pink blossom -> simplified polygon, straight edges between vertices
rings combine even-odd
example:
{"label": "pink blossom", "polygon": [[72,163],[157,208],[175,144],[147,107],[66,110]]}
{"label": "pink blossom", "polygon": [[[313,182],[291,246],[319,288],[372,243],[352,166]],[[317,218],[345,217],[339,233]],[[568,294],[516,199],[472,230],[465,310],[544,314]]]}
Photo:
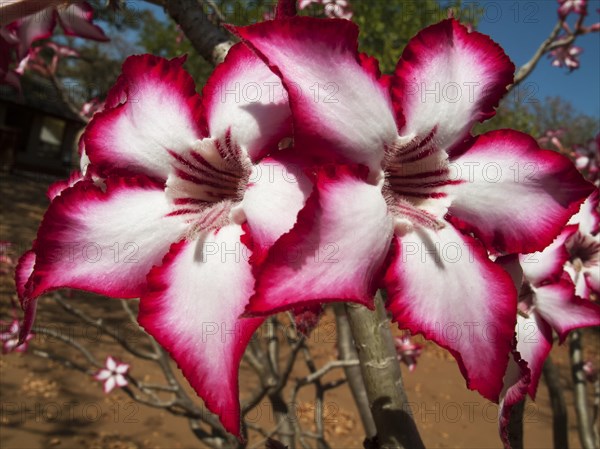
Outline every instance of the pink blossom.
{"label": "pink blossom", "polygon": [[[358,28],[351,22],[300,17],[281,21],[272,21],[234,29],[240,38],[261,55],[288,86],[293,119],[294,148],[323,165],[313,170],[314,188],[293,228],[273,245],[263,264],[247,312],[259,316],[299,306],[343,299],[371,306],[376,289],[384,285],[388,293],[387,309],[401,328],[423,335],[447,349],[456,357],[469,387],[491,400],[498,400],[512,347],[517,299],[513,283],[507,273],[489,260],[488,251],[496,254],[540,251],[552,242],[594,187],[586,183],[568,158],[553,151],[540,149],[532,137],[511,130],[493,131],[473,138],[471,126],[494,115],[496,106],[513,80],[514,66],[496,43],[478,32],[471,32],[451,18],[420,31],[407,45],[393,75],[381,77],[376,59],[357,53]],[[468,334],[467,323],[484,323],[495,328],[493,343],[480,332],[468,333],[473,338],[452,338],[439,330],[461,322],[460,333]],[[470,96],[440,92],[443,86],[461,86],[467,83],[477,86]],[[493,163],[497,169],[494,181],[480,169]],[[280,255],[303,254],[301,265]],[[323,257],[323,248],[334,248],[330,258]],[[536,174],[515,169],[533,166]],[[452,256],[442,249],[456,248]]]}
{"label": "pink blossom", "polygon": [[100,111],[104,108],[104,102],[98,98],[94,98],[89,101],[83,104],[80,113],[82,115],[85,117],[90,118],[96,113]]}
{"label": "pink blossom", "polygon": [[22,353],[28,350],[28,342],[33,338],[34,334],[32,333],[28,334],[28,335],[23,343],[19,343],[19,339],[20,327],[19,320],[15,319],[9,324],[4,322],[0,322],[0,326],[6,329],[0,332],[0,342],[2,342],[2,353],[5,354],[12,352],[17,352]]}
{"label": "pink blossom", "polygon": [[588,141],[586,145],[580,145],[575,147],[575,162],[576,166],[586,177],[590,181],[600,187],[600,133],[595,138]]}
{"label": "pink blossom", "polygon": [[350,8],[349,2],[346,0],[323,0],[324,12],[327,17],[332,18],[338,18],[350,20],[353,14]]}
{"label": "pink blossom", "polygon": [[48,38],[52,35],[58,22],[66,35],[101,41],[109,41],[102,29],[92,23],[93,9],[87,2],[80,1],[57,6],[53,6],[35,13],[18,19],[8,25],[7,29],[14,33],[18,39],[17,53],[19,60],[26,56],[31,46],[35,41]]}
{"label": "pink blossom", "polygon": [[506,429],[512,407],[528,394],[534,400],[544,363],[553,345],[553,332],[557,333],[562,344],[571,330],[584,327],[600,325],[600,306],[588,300],[590,292],[600,292],[600,239],[598,232],[600,225],[600,215],[598,211],[598,191],[594,191],[554,242],[541,252],[514,257],[508,256],[498,261],[512,276],[516,286],[520,291],[516,331],[517,340],[515,349],[505,377],[501,401],[499,426],[502,439],[508,444]]}
{"label": "pink blossom", "polygon": [[552,65],[560,68],[565,67],[572,71],[580,67],[579,56],[583,50],[582,48],[574,45],[564,45],[566,46],[561,46],[551,51],[548,55],[549,58],[553,58]]}
{"label": "pink blossom", "polygon": [[130,366],[129,364],[122,363],[110,356],[108,356],[105,363],[105,367],[97,372],[94,376],[95,379],[104,383],[103,387],[104,393],[109,394],[116,386],[121,388],[128,385],[128,382],[126,376]]}
{"label": "pink blossom", "polygon": [[411,341],[410,337],[406,336],[404,337],[395,337],[395,346],[398,357],[400,361],[406,364],[411,372],[416,368],[417,360],[421,354],[424,346],[415,343]]}
{"label": "pink blossom", "polygon": [[587,15],[587,0],[558,0],[559,5],[558,12],[559,16],[564,20],[569,13],[573,12],[582,15]]}
{"label": "pink blossom", "polygon": [[[225,62],[218,66],[199,97],[191,77],[182,67],[185,58],[169,60],[148,55],[130,57],[123,65],[123,73],[109,93],[103,110],[93,116],[82,138],[82,155],[90,161],[82,172],[50,188],[51,203],[40,228],[32,251],[20,258],[16,280],[25,314],[25,330],[34,320],[37,296],[58,287],[79,288],[118,298],[141,297],[139,321],[171,354],[209,409],[220,416],[227,431],[239,435],[238,367],[244,350],[255,329],[263,322],[262,318],[240,319],[253,289],[254,271],[250,262],[257,263],[273,242],[290,229],[311,187],[296,155],[277,149],[282,138],[291,135],[289,103],[276,77],[248,47],[241,43],[230,50]],[[86,252],[74,251],[74,260],[50,256],[83,241],[92,241],[102,250],[119,241],[119,255],[86,263]],[[263,91],[259,99],[235,91],[242,83],[279,84],[279,92]]]}
{"label": "pink blossom", "polygon": [[583,365],[583,370],[585,374],[587,382],[594,383],[599,380],[598,379],[598,370],[594,365],[593,361],[587,360]]}
{"label": "pink blossom", "polygon": [[565,131],[564,129],[558,129],[556,130],[547,130],[543,136],[537,139],[539,144],[543,146],[546,146],[550,144],[554,145],[557,149],[563,153],[567,152],[559,138],[564,137]]}

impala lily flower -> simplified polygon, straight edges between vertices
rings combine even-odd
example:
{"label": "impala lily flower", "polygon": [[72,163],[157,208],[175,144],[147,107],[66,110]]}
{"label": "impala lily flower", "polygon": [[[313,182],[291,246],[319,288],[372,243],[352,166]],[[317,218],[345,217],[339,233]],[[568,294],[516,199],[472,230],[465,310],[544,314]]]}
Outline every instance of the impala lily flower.
{"label": "impala lily flower", "polygon": [[576,229],[565,242],[565,246],[569,254],[569,258],[565,264],[565,270],[571,277],[576,286],[576,293],[580,298],[589,299],[591,292],[600,293],[600,213],[598,209],[600,202],[600,195],[597,189],[593,194],[588,197],[577,214],[573,216],[569,223]]}
{"label": "impala lily flower", "polygon": [[129,364],[121,363],[116,360],[112,356],[108,356],[105,363],[105,367],[99,371],[94,375],[95,379],[104,383],[103,388],[105,394],[109,394],[115,387],[123,387],[128,385],[128,381],[125,377],[129,369]]}
{"label": "impala lily flower", "polygon": [[2,353],[7,354],[11,352],[17,352],[22,353],[27,351],[28,347],[28,343],[34,336],[31,332],[21,344],[19,341],[20,325],[18,319],[13,319],[11,323],[0,322],[0,326],[6,330],[0,331],[0,341],[2,344]]}
{"label": "impala lily flower", "polygon": [[[587,299],[592,284],[598,292],[598,278],[600,274],[598,256],[596,256],[595,266],[589,273],[587,282],[582,267],[584,263],[572,263],[589,250],[584,237],[583,230],[597,229],[600,222],[597,211],[598,203],[598,194],[596,190],[585,202],[578,213],[571,220],[574,224],[568,225],[552,244],[541,252],[515,257],[511,256],[499,259],[498,263],[505,267],[511,274],[520,292],[516,330],[517,338],[514,356],[515,360],[510,363],[505,379],[505,384],[501,397],[499,416],[500,434],[507,447],[509,446],[506,430],[508,425],[511,408],[528,394],[534,400],[544,361],[552,348],[553,340],[553,331],[557,333],[561,344],[570,331],[577,328],[600,325],[600,305],[595,304]],[[595,251],[600,255],[600,240]]]}
{"label": "impala lily flower", "polygon": [[93,15],[93,9],[87,2],[79,1],[77,2],[63,2],[57,6],[55,2],[49,2],[47,8],[17,19],[6,27],[9,31],[14,32],[19,41],[17,54],[20,60],[26,56],[33,42],[51,37],[58,21],[65,35],[74,36],[100,41],[109,41],[108,37],[104,33],[101,28],[92,23]]}
{"label": "impala lily flower", "polygon": [[[388,308],[401,327],[422,334],[453,352],[470,387],[491,400],[498,400],[512,345],[517,297],[509,275],[489,260],[486,248],[497,253],[528,252],[544,249],[556,236],[592,189],[566,157],[540,149],[533,138],[512,130],[495,131],[473,138],[469,132],[474,123],[490,117],[513,77],[514,66],[498,45],[480,33],[471,32],[451,18],[424,30],[409,42],[392,77],[381,77],[375,60],[357,53],[358,27],[349,21],[297,17],[232,29],[281,77],[288,90],[294,125],[294,150],[311,155],[314,161],[337,164],[314,171],[314,189],[292,230],[274,244],[260,268],[256,291],[246,312],[261,315],[312,302],[350,300],[371,306],[374,292],[382,284],[389,292]],[[292,260],[281,260],[283,249],[302,255]]]}
{"label": "impala lily flower", "polygon": [[579,68],[580,64],[579,60],[579,56],[584,50],[580,47],[572,45],[565,45],[557,48],[549,52],[548,57],[553,59],[552,64],[554,67],[558,67],[560,68],[565,67],[572,71]]}
{"label": "impala lily flower", "polygon": [[585,146],[580,145],[575,148],[575,163],[577,168],[582,171],[588,180],[592,182],[598,187],[600,187],[600,133],[595,138],[590,140]]}
{"label": "impala lily flower", "polygon": [[587,360],[583,365],[583,370],[586,376],[586,380],[591,383],[597,382],[598,380],[598,370],[594,365],[593,361]]}
{"label": "impala lily flower", "polygon": [[551,144],[560,152],[564,154],[568,154],[568,151],[563,145],[560,139],[564,136],[566,130],[562,129],[558,129],[554,130],[547,130],[541,138],[540,136],[537,140],[540,146],[546,147],[547,145]]}
{"label": "impala lily flower", "polygon": [[582,15],[587,15],[587,0],[558,0],[559,5],[558,12],[560,18],[564,20],[569,13],[573,12]]}
{"label": "impala lily flower", "polygon": [[[243,44],[232,47],[224,63],[217,67],[204,89],[202,99],[195,91],[193,80],[182,68],[183,58],[169,60],[148,55],[131,57],[124,63],[123,72],[107,97],[104,110],[95,114],[83,136],[84,153],[90,162],[83,179],[55,185],[49,195],[54,198],[42,222],[33,249],[22,257],[16,274],[27,325],[32,322],[37,296],[60,287],[78,288],[118,298],[140,297],[139,323],[167,349],[210,410],[219,415],[226,430],[239,436],[240,414],[238,392],[238,368],[246,344],[263,319],[238,319],[253,292],[254,279],[249,259],[264,251],[293,225],[311,186],[303,172],[295,169],[295,155],[277,148],[279,141],[290,134],[290,112],[287,99],[276,76]],[[252,252],[243,245],[246,239],[252,242]]]}
{"label": "impala lily flower", "polygon": [[406,364],[411,372],[415,370],[418,357],[422,354],[423,346],[415,343],[411,341],[410,337],[395,337],[394,341],[396,350],[398,356],[398,360]]}

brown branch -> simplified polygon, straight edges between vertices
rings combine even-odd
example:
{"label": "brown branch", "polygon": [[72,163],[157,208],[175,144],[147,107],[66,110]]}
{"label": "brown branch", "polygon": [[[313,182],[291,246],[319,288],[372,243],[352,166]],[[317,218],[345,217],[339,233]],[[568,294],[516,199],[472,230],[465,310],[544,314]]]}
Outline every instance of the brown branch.
{"label": "brown branch", "polygon": [[230,48],[235,44],[234,38],[223,28],[212,23],[208,18],[197,0],[167,0],[163,5],[165,9],[175,22],[179,24],[181,28],[197,52],[206,60],[215,66],[222,62]]}
{"label": "brown branch", "polygon": [[[367,438],[373,438],[377,432],[374,421],[372,416],[360,366],[345,366],[344,371],[352,394],[359,413],[365,434]],[[358,355],[354,343],[344,304],[336,303],[333,307],[336,317],[337,339],[337,346],[340,360],[353,360],[358,359]]]}
{"label": "brown branch", "polygon": [[406,394],[403,387],[399,363],[396,354],[388,320],[380,292],[375,297],[376,311],[371,311],[364,307],[357,304],[348,304],[346,307],[350,325],[358,354],[371,410],[377,430],[377,437],[380,447],[391,447],[399,449],[412,449],[424,447],[407,403]]}
{"label": "brown branch", "polygon": [[545,382],[547,386],[551,404],[553,419],[553,443],[554,449],[569,449],[568,438],[568,418],[565,399],[560,382],[560,374],[557,367],[552,361],[551,357],[548,356],[543,366],[543,374]]}
{"label": "brown branch", "polygon": [[529,61],[521,66],[518,70],[514,78],[513,84],[508,88],[510,90],[522,82],[533,70],[543,55],[549,51],[549,47],[555,39],[562,28],[563,21],[559,20],[547,38],[543,41]]}
{"label": "brown branch", "polygon": [[586,390],[586,380],[583,368],[582,335],[581,330],[575,330],[570,333],[569,340],[569,351],[571,363],[571,370],[574,392],[574,398],[580,441],[583,449],[596,449],[591,421],[588,410]]}

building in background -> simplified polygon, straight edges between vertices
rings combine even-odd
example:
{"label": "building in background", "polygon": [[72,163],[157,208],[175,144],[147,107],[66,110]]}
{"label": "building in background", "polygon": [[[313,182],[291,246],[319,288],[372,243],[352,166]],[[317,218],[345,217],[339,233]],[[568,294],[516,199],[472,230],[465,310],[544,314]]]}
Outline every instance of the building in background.
{"label": "building in background", "polygon": [[69,106],[62,98],[60,93],[50,80],[36,75],[22,77],[22,93],[7,85],[0,85],[0,165],[3,171],[20,169],[64,176],[69,173],[73,167],[78,165],[77,142],[85,123]]}

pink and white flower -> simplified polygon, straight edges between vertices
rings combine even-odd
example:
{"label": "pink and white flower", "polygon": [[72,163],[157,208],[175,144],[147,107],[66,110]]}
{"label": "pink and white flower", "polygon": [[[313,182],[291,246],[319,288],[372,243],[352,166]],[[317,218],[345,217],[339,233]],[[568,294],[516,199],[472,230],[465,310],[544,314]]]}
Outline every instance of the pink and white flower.
{"label": "pink and white flower", "polygon": [[[550,244],[592,189],[566,157],[539,148],[533,138],[512,130],[494,131],[474,138],[469,132],[474,123],[493,116],[495,107],[513,79],[514,66],[498,45],[480,33],[471,32],[451,18],[424,30],[409,42],[392,77],[381,77],[375,60],[357,53],[358,28],[352,22],[298,17],[233,29],[288,85],[294,125],[294,148],[323,164],[336,163],[314,171],[314,189],[293,228],[271,247],[259,275],[248,313],[261,315],[287,309],[296,304],[348,300],[371,306],[374,290],[383,285],[389,293],[388,308],[401,327],[423,334],[449,350],[456,358],[469,386],[491,400],[498,400],[512,345],[517,297],[509,276],[488,258],[487,250],[497,253],[536,252]],[[284,249],[303,256],[288,262],[280,256]]]}
{"label": "pink and white flower", "polygon": [[93,24],[93,9],[87,2],[79,1],[76,2],[62,2],[58,5],[54,5],[50,2],[47,8],[22,17],[7,25],[7,29],[15,33],[18,39],[18,46],[17,53],[19,60],[24,58],[35,41],[48,38],[52,35],[58,22],[66,35],[101,41],[109,40],[100,27]]}
{"label": "pink and white flower", "polygon": [[559,5],[558,12],[560,18],[564,20],[569,13],[573,12],[582,15],[587,15],[587,0],[558,0]]}
{"label": "pink and white flower", "polygon": [[564,268],[576,285],[576,293],[580,298],[589,299],[592,292],[600,294],[600,214],[599,210],[600,196],[598,189],[585,200],[577,214],[572,217],[569,223],[575,230],[565,242],[565,247],[569,254],[569,258],[566,262]]}
{"label": "pink and white flower", "polygon": [[[239,436],[240,416],[238,392],[238,368],[244,350],[255,329],[264,321],[260,318],[239,319],[254,289],[252,260],[292,227],[311,187],[308,179],[298,167],[297,155],[278,149],[281,139],[291,134],[290,112],[286,96],[277,77],[243,43],[231,48],[225,62],[218,66],[204,88],[202,99],[196,92],[192,78],[181,68],[185,58],[168,60],[148,55],[131,57],[123,64],[123,72],[109,93],[103,110],[94,115],[82,138],[82,154],[90,160],[84,175],[78,174],[70,181],[54,185],[50,194],[53,200],[41,224],[33,249],[22,257],[16,273],[20,299],[26,312],[25,326],[32,325],[37,296],[56,288],[78,288],[118,298],[141,297],[139,323],[167,349],[210,410],[219,415],[226,430]],[[246,247],[247,240],[252,242],[252,250]]]}
{"label": "pink and white flower", "polygon": [[561,46],[549,52],[548,57],[553,59],[552,64],[554,67],[558,67],[560,68],[565,67],[572,71],[579,68],[580,64],[579,59],[579,55],[583,52],[583,48],[573,45],[567,45]]}
{"label": "pink and white flower", "polygon": [[13,319],[10,323],[0,322],[0,327],[3,329],[0,333],[0,341],[2,344],[2,353],[7,354],[13,352],[17,352],[22,353],[27,351],[29,341],[35,336],[31,332],[22,343],[19,342],[20,326],[19,320]]}
{"label": "pink and white flower", "polygon": [[600,133],[594,139],[590,139],[585,145],[580,145],[575,147],[575,165],[586,177],[590,181],[594,183],[598,187],[600,187]]}
{"label": "pink and white flower", "polygon": [[418,358],[421,354],[423,349],[422,345],[415,343],[407,336],[403,337],[395,337],[394,341],[397,354],[398,360],[406,364],[411,372],[415,370]]}
{"label": "pink and white flower", "polygon": [[107,356],[105,363],[105,367],[97,372],[93,377],[97,380],[103,382],[103,389],[105,394],[109,394],[113,389],[117,387],[121,388],[127,386],[128,382],[126,376],[130,366],[129,364],[122,363],[111,356]]}
{"label": "pink and white flower", "polygon": [[534,400],[544,363],[553,345],[553,332],[557,333],[560,343],[564,341],[571,330],[584,327],[600,325],[600,306],[588,300],[590,291],[599,292],[600,264],[600,240],[592,233],[597,232],[600,221],[598,213],[598,193],[596,190],[585,202],[570,223],[551,245],[542,251],[527,255],[503,258],[498,261],[511,274],[520,293],[519,298],[516,334],[515,361],[510,364],[504,381],[505,385],[502,393],[499,420],[501,438],[509,448],[506,431],[512,406],[524,399],[526,393]]}

